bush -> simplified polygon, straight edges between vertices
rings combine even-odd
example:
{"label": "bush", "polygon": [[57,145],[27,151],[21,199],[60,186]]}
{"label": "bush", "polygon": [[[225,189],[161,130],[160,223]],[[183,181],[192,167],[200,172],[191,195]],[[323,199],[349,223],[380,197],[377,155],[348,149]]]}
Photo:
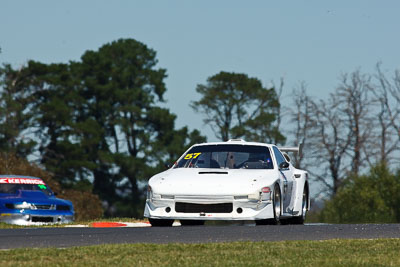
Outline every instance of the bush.
{"label": "bush", "polygon": [[91,192],[72,189],[63,189],[57,181],[55,181],[50,173],[23,159],[18,158],[14,155],[0,153],[0,174],[6,174],[32,176],[42,178],[45,183],[56,193],[58,198],[67,199],[73,203],[75,211],[75,220],[78,221],[96,219],[102,217],[103,213],[101,202],[98,196],[91,193]]}
{"label": "bush", "polygon": [[396,175],[390,172],[386,165],[381,164],[370,169],[370,174],[359,176],[350,176],[343,186],[333,198],[325,203],[325,206],[320,215],[321,222],[340,223],[389,223],[400,222],[400,171]]}

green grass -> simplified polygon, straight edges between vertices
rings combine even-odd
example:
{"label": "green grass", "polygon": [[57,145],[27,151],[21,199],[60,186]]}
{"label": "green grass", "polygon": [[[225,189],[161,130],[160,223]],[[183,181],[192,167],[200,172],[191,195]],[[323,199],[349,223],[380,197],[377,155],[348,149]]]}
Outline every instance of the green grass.
{"label": "green grass", "polygon": [[106,245],[60,249],[53,248],[43,249],[17,249],[0,251],[0,266],[400,266],[400,239],[378,239],[374,240],[344,240],[310,241],[258,242],[245,242],[198,244],[140,244]]}

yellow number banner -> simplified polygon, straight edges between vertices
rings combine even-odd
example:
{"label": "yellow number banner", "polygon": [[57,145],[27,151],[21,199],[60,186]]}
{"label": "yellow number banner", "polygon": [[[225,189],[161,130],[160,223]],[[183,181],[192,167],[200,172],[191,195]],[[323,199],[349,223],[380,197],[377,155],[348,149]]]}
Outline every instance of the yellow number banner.
{"label": "yellow number banner", "polygon": [[191,158],[196,159],[201,153],[201,152],[199,153],[190,153],[185,156],[184,159],[193,159]]}

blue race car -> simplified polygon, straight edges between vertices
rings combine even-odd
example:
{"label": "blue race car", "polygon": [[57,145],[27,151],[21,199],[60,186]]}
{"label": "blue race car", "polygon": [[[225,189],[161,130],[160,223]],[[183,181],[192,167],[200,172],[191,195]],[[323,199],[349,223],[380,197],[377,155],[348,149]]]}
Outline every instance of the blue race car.
{"label": "blue race car", "polygon": [[57,198],[50,188],[46,185],[42,179],[35,177],[11,175],[0,175],[0,222],[3,222],[20,225],[50,224],[57,223],[68,223],[74,221],[74,211],[72,203],[70,201]]}

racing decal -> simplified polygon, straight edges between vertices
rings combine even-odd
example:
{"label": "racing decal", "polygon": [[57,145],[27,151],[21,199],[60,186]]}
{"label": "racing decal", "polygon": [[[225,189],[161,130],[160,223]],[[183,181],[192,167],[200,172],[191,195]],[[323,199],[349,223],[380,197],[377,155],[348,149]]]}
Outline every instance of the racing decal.
{"label": "racing decal", "polygon": [[0,184],[32,184],[45,185],[45,184],[41,179],[25,178],[0,178]]}
{"label": "racing decal", "polygon": [[288,188],[288,181],[284,173],[280,170],[280,172],[282,175],[284,179],[284,201],[286,197],[286,192]]}
{"label": "racing decal", "polygon": [[43,184],[38,184],[38,187],[41,189],[45,190],[47,187]]}
{"label": "racing decal", "polygon": [[193,159],[191,158],[196,159],[201,153],[200,152],[198,153],[190,153],[186,155],[184,159]]}

